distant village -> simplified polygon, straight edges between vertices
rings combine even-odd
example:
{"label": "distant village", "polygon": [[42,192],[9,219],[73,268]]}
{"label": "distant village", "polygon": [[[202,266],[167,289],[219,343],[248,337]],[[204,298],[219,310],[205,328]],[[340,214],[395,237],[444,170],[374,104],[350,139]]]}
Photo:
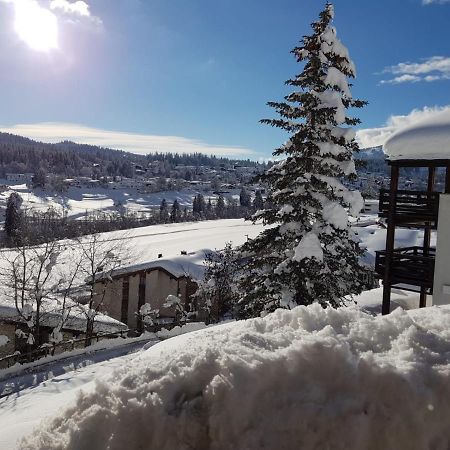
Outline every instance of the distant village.
{"label": "distant village", "polygon": [[[163,160],[154,160],[147,165],[133,164],[131,176],[116,175],[112,176],[79,176],[67,177],[54,173],[48,173],[43,176],[37,173],[6,173],[6,184],[0,185],[1,190],[7,189],[10,184],[24,184],[31,188],[40,188],[63,194],[69,187],[83,188],[124,189],[133,189],[143,194],[168,191],[179,191],[187,189],[196,192],[208,192],[216,195],[227,194],[231,190],[239,189],[244,186],[253,193],[260,189],[264,193],[266,188],[254,180],[257,175],[263,173],[268,164],[255,164],[247,165],[245,161],[238,163],[231,161],[222,163],[218,166],[212,165],[194,165],[178,164],[171,168],[167,169],[167,162]],[[377,198],[380,189],[388,189],[390,179],[385,161],[376,152],[372,157],[364,155],[362,159],[363,165],[358,168],[358,180],[346,183],[348,187],[361,191],[365,198]],[[426,187],[426,174],[418,171],[401,175],[398,186],[403,189],[420,189]],[[436,183],[438,187],[444,184],[444,178],[438,176]],[[100,164],[93,164],[92,168],[94,172]]]}
{"label": "distant village", "polygon": [[100,187],[110,189],[135,189],[142,193],[147,193],[176,190],[188,188],[199,191],[218,191],[222,189],[233,189],[242,185],[249,185],[256,176],[264,170],[264,165],[248,166],[241,164],[221,164],[220,168],[203,165],[196,166],[192,165],[177,165],[171,170],[169,176],[161,176],[165,172],[165,162],[157,160],[149,163],[147,167],[135,163],[133,177],[118,176],[102,176],[98,178],[86,176],[77,176],[70,178],[65,178],[57,174],[46,174],[44,178],[40,178],[38,174],[32,173],[6,173],[7,184],[25,184],[30,187],[41,188],[45,189],[55,187],[62,192],[69,187],[88,188]]}

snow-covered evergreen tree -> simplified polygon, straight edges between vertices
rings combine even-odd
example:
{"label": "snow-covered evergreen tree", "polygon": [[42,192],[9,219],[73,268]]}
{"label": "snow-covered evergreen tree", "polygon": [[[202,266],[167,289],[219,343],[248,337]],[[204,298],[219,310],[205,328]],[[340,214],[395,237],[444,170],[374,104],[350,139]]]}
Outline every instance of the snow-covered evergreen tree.
{"label": "snow-covered evergreen tree", "polygon": [[359,263],[361,252],[350,227],[348,213],[357,216],[363,205],[360,192],[350,192],[342,182],[356,176],[353,153],[359,149],[351,126],[359,123],[358,119],[347,116],[347,108],[361,108],[365,103],[352,97],[347,79],[355,77],[355,68],[344,45],[339,41],[332,23],[334,15],[333,6],[328,2],[317,21],[312,24],[313,34],[304,37],[300,45],[292,50],[298,62],[305,62],[302,73],[287,81],[295,89],[281,102],[269,102],[281,118],[261,121],[290,133],[290,139],[273,153],[276,157],[283,156],[283,160],[272,166],[261,178],[270,187],[269,208],[256,213],[253,218],[269,225],[258,237],[244,244],[242,251],[247,260],[245,276],[242,281],[244,295],[240,302],[240,316],[249,317],[281,307],[290,308],[300,304],[306,305],[315,302],[336,307],[342,304],[344,296],[350,293],[359,293],[362,289],[362,274],[365,270]]}
{"label": "snow-covered evergreen tree", "polygon": [[181,211],[179,203],[177,199],[175,199],[174,203],[173,203],[170,215],[170,218],[171,222],[179,222],[180,220],[181,215]]}
{"label": "snow-covered evergreen tree", "polygon": [[256,191],[255,197],[253,201],[253,207],[256,211],[260,210],[264,208],[264,201],[260,190]]}
{"label": "snow-covered evergreen tree", "polygon": [[5,232],[7,236],[11,243],[20,245],[20,242],[23,240],[21,234],[23,230],[23,217],[20,209],[23,199],[18,193],[14,192],[8,197],[5,213],[5,219],[4,226]]}
{"label": "snow-covered evergreen tree", "polygon": [[165,223],[168,221],[169,217],[169,212],[168,208],[167,201],[163,198],[160,205],[160,221],[161,223]]}

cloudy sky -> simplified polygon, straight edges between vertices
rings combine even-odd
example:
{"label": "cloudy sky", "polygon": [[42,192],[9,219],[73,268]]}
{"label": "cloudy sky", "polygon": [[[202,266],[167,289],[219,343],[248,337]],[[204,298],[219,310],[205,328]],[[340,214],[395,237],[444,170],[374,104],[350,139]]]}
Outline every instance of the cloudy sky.
{"label": "cloudy sky", "polygon": [[[274,116],[265,102],[279,99],[288,92],[283,81],[301,70],[289,52],[303,35],[310,33],[309,24],[315,19],[325,2],[314,0],[25,0],[0,0],[0,129],[50,142],[66,139],[114,147],[141,153],[153,151],[200,151],[221,155],[265,158],[287,137],[280,132],[259,124],[258,119]],[[450,48],[448,42],[448,25],[450,21],[450,0],[379,0],[375,2],[335,0],[337,33],[349,49],[359,73],[353,88],[354,95],[369,101],[369,105],[358,113],[363,122],[358,136],[363,146],[378,145],[395,129],[450,107]]]}

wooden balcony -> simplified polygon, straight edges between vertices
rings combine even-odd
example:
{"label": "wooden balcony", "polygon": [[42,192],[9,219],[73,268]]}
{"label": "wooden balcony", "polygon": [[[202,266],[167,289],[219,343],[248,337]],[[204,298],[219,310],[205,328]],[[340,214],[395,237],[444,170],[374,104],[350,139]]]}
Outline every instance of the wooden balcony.
{"label": "wooden balcony", "polygon": [[[395,224],[401,226],[428,227],[433,229],[437,228],[439,205],[439,192],[433,192],[402,190],[397,190],[395,193]],[[389,213],[390,191],[385,189],[380,189],[379,214],[380,217],[387,218]]]}
{"label": "wooden balcony", "polygon": [[[428,294],[432,294],[435,262],[435,254],[436,250],[433,248],[426,249],[415,246],[413,247],[398,248],[393,250],[390,274],[390,285],[405,284],[424,288]],[[386,262],[386,251],[376,251],[375,272],[382,278],[384,278]]]}

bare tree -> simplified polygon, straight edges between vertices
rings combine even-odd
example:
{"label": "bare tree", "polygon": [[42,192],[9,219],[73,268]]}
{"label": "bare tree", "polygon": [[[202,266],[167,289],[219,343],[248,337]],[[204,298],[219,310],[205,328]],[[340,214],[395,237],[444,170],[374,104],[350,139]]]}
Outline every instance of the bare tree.
{"label": "bare tree", "polygon": [[[42,328],[43,322],[49,314],[60,314],[61,318],[59,328],[63,327],[68,315],[66,301],[78,271],[79,263],[72,267],[70,277],[65,276],[64,271],[54,268],[61,267],[61,256],[65,249],[60,243],[53,241],[38,246],[28,247],[23,244],[8,251],[3,251],[0,264],[0,280],[2,284],[2,290],[5,297],[10,299],[14,305],[18,315],[26,326],[27,331],[20,333],[26,339],[29,345],[36,348],[43,344]],[[59,300],[62,295],[62,306]]]}
{"label": "bare tree", "polygon": [[[95,318],[103,308],[108,288],[112,284],[114,272],[121,266],[127,263],[130,259],[127,235],[114,239],[108,239],[100,234],[94,234],[85,238],[81,238],[77,240],[81,255],[80,271],[85,276],[87,288],[87,297],[86,308],[82,309],[86,319],[86,340],[85,345],[90,346],[94,330]],[[97,282],[101,279],[101,283]]]}
{"label": "bare tree", "polygon": [[[70,316],[71,311],[75,308],[76,303],[70,300],[69,302],[71,293],[79,275],[82,260],[81,255],[78,259],[72,260],[72,264],[68,268],[67,273],[64,273],[60,280],[57,292],[58,292],[58,297],[61,301],[60,315],[59,320],[52,332],[50,340],[55,343],[61,342],[63,339],[62,330],[65,326]],[[73,245],[68,248],[70,255],[76,254],[76,249]]]}

